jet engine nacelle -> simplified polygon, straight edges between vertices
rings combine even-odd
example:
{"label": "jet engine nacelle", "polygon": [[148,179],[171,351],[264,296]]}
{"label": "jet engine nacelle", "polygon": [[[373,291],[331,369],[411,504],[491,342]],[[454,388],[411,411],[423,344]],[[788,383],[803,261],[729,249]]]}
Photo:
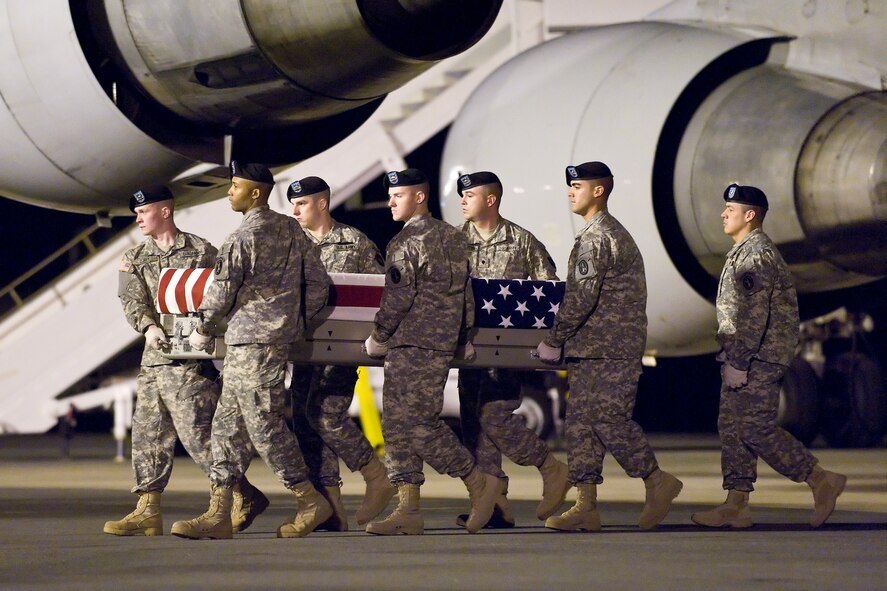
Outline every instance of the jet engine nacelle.
{"label": "jet engine nacelle", "polygon": [[463,221],[454,182],[463,171],[494,170],[505,184],[501,214],[535,233],[548,246],[563,279],[573,238],[584,222],[570,211],[566,197],[565,166],[591,160],[605,161],[614,172],[615,186],[608,207],[633,235],[645,259],[648,288],[648,351],[656,355],[691,355],[713,350],[716,326],[713,302],[723,255],[732,243],[721,230],[722,191],[731,181],[760,186],[768,195],[772,210],[764,226],[786,255],[801,294],[861,284],[887,273],[887,204],[884,199],[887,135],[887,96],[863,85],[792,72],[779,63],[790,37],[734,28],[644,21],[575,32],[523,53],[493,73],[468,101],[450,130],[444,152],[441,185],[443,216],[453,224]]}
{"label": "jet engine nacelle", "polygon": [[[318,153],[349,135],[373,113],[385,96],[439,61],[472,46],[491,26],[503,0],[383,0],[343,2],[320,0],[215,0],[208,2],[165,0],[0,0],[0,195],[55,209],[88,213],[127,213],[128,195],[141,184],[170,181],[192,169],[197,162],[225,164],[229,157],[272,164],[292,163]],[[224,169],[193,184],[194,191],[214,191],[210,198],[224,195],[225,174]]]}

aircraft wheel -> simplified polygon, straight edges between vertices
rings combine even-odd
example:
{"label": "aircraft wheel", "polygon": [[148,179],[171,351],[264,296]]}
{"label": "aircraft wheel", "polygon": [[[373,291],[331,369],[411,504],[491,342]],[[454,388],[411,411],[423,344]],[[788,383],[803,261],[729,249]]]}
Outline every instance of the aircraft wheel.
{"label": "aircraft wheel", "polygon": [[807,361],[801,358],[795,358],[790,365],[784,379],[780,393],[777,424],[790,433],[805,445],[809,446],[819,432],[819,421],[821,392],[820,381],[812,367]]}
{"label": "aircraft wheel", "polygon": [[824,377],[824,398],[822,408],[821,422],[823,435],[831,446],[842,448],[853,447],[867,447],[883,444],[883,439],[887,425],[887,394],[884,387],[884,380],[880,369],[874,361],[864,354],[847,352],[840,354],[827,364]]}

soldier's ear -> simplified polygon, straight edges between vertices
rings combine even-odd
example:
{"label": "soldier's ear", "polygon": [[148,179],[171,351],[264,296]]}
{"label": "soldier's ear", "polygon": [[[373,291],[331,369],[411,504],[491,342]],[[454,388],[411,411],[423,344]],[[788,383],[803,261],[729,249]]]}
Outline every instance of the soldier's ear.
{"label": "soldier's ear", "polygon": [[426,193],[424,191],[420,190],[415,193],[416,197],[416,202],[419,204],[424,203],[427,197]]}

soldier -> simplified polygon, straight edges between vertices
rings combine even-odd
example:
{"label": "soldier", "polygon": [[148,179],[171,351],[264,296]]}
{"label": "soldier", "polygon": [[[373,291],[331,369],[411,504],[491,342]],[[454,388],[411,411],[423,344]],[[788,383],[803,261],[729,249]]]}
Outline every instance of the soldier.
{"label": "soldier", "polygon": [[[488,528],[509,528],[514,526],[514,518],[506,497],[508,479],[501,466],[503,453],[520,466],[537,466],[543,478],[543,495],[536,511],[538,519],[544,520],[554,514],[563,502],[569,487],[567,466],[555,458],[546,444],[527,428],[522,418],[514,413],[521,403],[521,373],[514,370],[489,368],[485,369],[459,369],[459,393],[462,434],[465,445],[472,453],[482,471],[502,479],[504,492],[497,500]],[[499,212],[503,191],[502,183],[494,173],[484,171],[460,176],[456,183],[465,223],[462,227],[469,243],[469,271],[472,276],[486,278],[557,280],[555,265],[544,246],[532,233],[502,217]],[[456,522],[463,527],[467,516],[460,515]]]}
{"label": "soldier", "polygon": [[[355,517],[361,526],[380,514],[396,492],[388,480],[384,468],[369,443],[348,415],[357,377],[356,367],[320,365],[294,368],[291,390],[294,429],[307,464],[312,482],[326,495],[335,512],[332,518],[317,528],[341,532],[348,529],[346,512],[341,500],[339,462],[340,456],[350,470],[360,471],[366,481],[366,495]],[[287,198],[293,206],[292,212],[310,240],[319,247],[321,260],[328,273],[369,273],[380,274],[384,272],[384,260],[375,244],[364,234],[355,228],[338,222],[330,215],[330,188],[324,180],[314,175],[292,182],[287,191]]]}
{"label": "soldier", "polygon": [[794,437],[776,425],[777,409],[781,384],[798,342],[799,318],[797,300],[789,269],[772,241],[761,229],[769,205],[765,193],[756,187],[731,184],[724,192],[725,208],[721,216],[725,232],[735,244],[727,254],[719,285],[716,305],[722,381],[718,426],[722,449],[723,488],[728,491],[726,502],[712,510],[694,513],[691,518],[697,524],[712,527],[748,528],[753,524],[747,500],[757,476],[757,460],[760,456],[776,471],[796,482],[806,482],[813,490],[814,510],[810,523],[817,528],[827,520],[846,484],[846,476],[823,470],[813,455]]}
{"label": "soldier", "polygon": [[423,460],[439,472],[463,479],[470,495],[472,509],[465,528],[472,533],[479,531],[490,519],[496,500],[502,493],[502,483],[498,478],[479,470],[473,457],[440,418],[450,361],[456,350],[466,309],[466,285],[468,278],[465,237],[460,231],[431,216],[428,209],[429,183],[421,170],[409,168],[402,171],[390,171],[383,179],[394,221],[405,221],[404,228],[388,243],[386,263],[386,283],[373,331],[364,344],[369,356],[385,359],[383,434],[385,439],[390,481],[397,487],[399,505],[386,519],[368,524],[366,532],[380,535],[423,534],[424,521],[419,509],[419,488],[424,481]]}
{"label": "soldier", "polygon": [[201,323],[188,339],[192,347],[202,351],[212,342],[218,322],[227,320],[223,389],[212,425],[212,492],[209,509],[198,518],[173,524],[172,534],[188,538],[232,538],[230,514],[233,485],[243,476],[255,449],[289,490],[295,494],[299,510],[293,521],[282,524],[277,531],[278,537],[304,537],[334,513],[330,505],[309,481],[307,469],[295,439],[284,420],[285,394],[284,381],[289,345],[301,337],[305,324],[325,305],[330,282],[316,250],[294,219],[271,211],[267,203],[273,187],[273,177],[265,165],[232,163],[228,196],[232,209],[243,214],[241,225],[224,241],[215,266],[214,280],[200,306]]}
{"label": "soldier", "polygon": [[[213,414],[219,398],[217,374],[210,360],[167,360],[160,350],[169,345],[155,305],[160,272],[165,267],[188,268],[212,267],[215,263],[217,251],[209,242],[195,235],[181,231],[175,226],[173,195],[166,186],[153,186],[138,191],[131,197],[129,206],[146,241],[126,251],[121,264],[119,294],[127,322],[146,338],[137,385],[137,401],[132,423],[132,461],[136,484],[132,491],[139,495],[136,509],[121,520],[106,522],[103,532],[116,535],[163,535],[160,497],[169,480],[173,465],[176,436],[199,467],[209,476],[211,465],[210,432]],[[241,529],[245,529],[268,505],[268,499],[244,478],[237,485],[240,504],[232,510],[232,521]]]}
{"label": "soldier", "polygon": [[609,451],[630,477],[643,477],[646,490],[646,502],[639,519],[639,528],[652,529],[663,520],[683,484],[672,475],[660,470],[653,452],[640,426],[631,419],[646,339],[646,282],[642,257],[632,237],[606,208],[613,186],[613,177],[609,168],[599,161],[566,167],[566,179],[571,210],[586,220],[586,225],[578,234],[571,252],[565,294],[553,327],[537,348],[537,354],[542,361],[557,362],[565,354],[569,374],[570,392],[565,423],[570,480],[578,489],[577,503],[562,515],[550,517],[544,524],[548,528],[565,531],[597,531],[602,527],[596,505],[597,485],[603,482],[602,470],[605,451]]}

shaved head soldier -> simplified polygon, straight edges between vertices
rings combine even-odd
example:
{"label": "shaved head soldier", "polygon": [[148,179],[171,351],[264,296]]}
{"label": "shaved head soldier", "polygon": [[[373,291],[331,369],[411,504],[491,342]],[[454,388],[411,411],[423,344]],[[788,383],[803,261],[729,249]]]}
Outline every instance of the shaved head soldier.
{"label": "shaved head soldier", "polygon": [[[544,520],[554,514],[561,505],[570,486],[567,479],[567,466],[555,458],[544,441],[528,428],[522,417],[514,414],[521,401],[521,372],[507,369],[459,369],[460,410],[463,441],[475,457],[481,470],[499,477],[507,490],[508,477],[502,469],[502,453],[519,465],[538,467],[543,479],[543,497],[536,511],[538,519]],[[502,183],[494,172],[482,171],[460,176],[456,182],[465,224],[461,227],[469,243],[469,272],[473,277],[514,279],[557,280],[555,266],[545,247],[528,231],[501,216],[499,212],[503,194]],[[514,518],[504,492],[497,500],[495,512],[486,528],[508,528],[514,526]],[[467,516],[460,516],[456,522],[463,526]]]}
{"label": "shaved head soldier", "polygon": [[723,488],[728,491],[726,502],[712,510],[694,513],[691,518],[697,524],[712,527],[748,528],[753,524],[748,502],[757,474],[757,459],[761,458],[776,471],[796,482],[806,482],[813,490],[814,510],[810,523],[817,528],[827,520],[846,484],[846,476],[823,470],[813,455],[793,436],[776,425],[780,387],[798,342],[799,318],[797,299],[790,272],[780,253],[761,227],[769,206],[766,196],[758,187],[730,184],[724,193],[725,208],[721,215],[724,231],[734,241],[721,275],[716,303],[722,380],[718,426],[722,447]]}
{"label": "shaved head soldier", "polygon": [[[347,518],[341,498],[339,457],[351,471],[360,471],[366,481],[366,495],[355,517],[360,526],[381,514],[396,491],[388,480],[384,468],[369,443],[348,415],[348,410],[353,398],[357,374],[356,367],[326,365],[298,366],[294,368],[291,390],[294,429],[307,464],[312,482],[325,494],[335,510],[334,516],[317,528],[335,531],[348,530]],[[330,187],[322,178],[310,176],[292,182],[287,189],[287,198],[292,206],[292,212],[310,240],[318,246],[322,263],[329,273],[363,273],[380,274],[384,272],[384,260],[375,244],[363,233],[332,218],[330,210]]]}
{"label": "shaved head soldier", "polygon": [[654,454],[641,428],[632,418],[646,337],[646,283],[642,256],[631,235],[608,211],[607,205],[613,186],[613,174],[603,162],[588,162],[567,167],[565,173],[571,210],[585,219],[586,225],[577,236],[570,256],[565,295],[552,329],[536,351],[541,360],[555,362],[565,355],[569,374],[570,390],[565,425],[567,439],[570,480],[578,489],[577,503],[563,515],[550,517],[545,524],[548,528],[565,531],[596,531],[602,529],[597,506],[597,485],[603,482],[602,469],[605,452],[609,451],[629,476],[645,479],[646,502],[639,519],[639,528],[652,530],[665,518],[683,484],[672,475],[660,470]]}
{"label": "shaved head soldier", "polygon": [[[136,406],[132,421],[132,461],[136,484],[132,491],[139,495],[136,510],[118,521],[108,521],[103,528],[105,533],[124,536],[141,535],[162,535],[163,527],[160,500],[171,474],[177,437],[198,466],[209,476],[212,460],[210,436],[212,419],[220,394],[216,371],[210,360],[170,360],[161,354],[170,343],[161,327],[156,302],[160,272],[164,267],[187,268],[214,267],[218,250],[204,239],[178,229],[174,221],[174,200],[172,192],[166,186],[152,186],[135,191],[130,200],[130,210],[136,214],[137,225],[146,238],[144,242],[126,251],[120,266],[120,282],[119,295],[127,322],[137,331],[146,335],[137,384]],[[268,506],[267,498],[243,477],[235,486],[246,493],[246,502],[232,509],[231,520],[240,529],[244,529]]]}
{"label": "shaved head soldier", "polygon": [[299,510],[294,519],[279,526],[277,537],[305,537],[334,513],[329,503],[309,481],[308,471],[297,443],[284,418],[285,396],[284,378],[290,344],[302,338],[304,326],[327,302],[329,279],[317,250],[294,219],[269,210],[268,201],[274,182],[270,172],[263,164],[240,164],[232,160],[229,199],[232,209],[244,215],[240,226],[224,241],[215,267],[214,280],[200,306],[201,323],[188,339],[192,347],[201,351],[208,346],[223,319],[227,323],[223,389],[212,427],[212,491],[209,509],[198,518],[174,523],[172,534],[193,539],[232,538],[230,514],[234,485],[246,470],[255,449],[283,483],[295,496]]}

